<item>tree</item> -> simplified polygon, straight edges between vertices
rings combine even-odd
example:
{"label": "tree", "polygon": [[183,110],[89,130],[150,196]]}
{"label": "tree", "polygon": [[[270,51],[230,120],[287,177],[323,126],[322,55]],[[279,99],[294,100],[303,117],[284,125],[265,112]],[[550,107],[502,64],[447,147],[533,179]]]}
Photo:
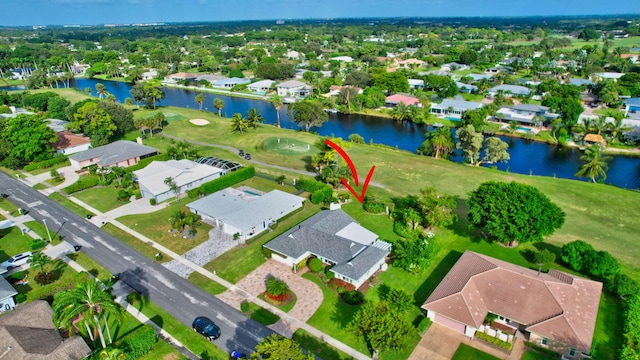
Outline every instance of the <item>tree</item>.
{"label": "tree", "polygon": [[438,247],[434,239],[421,237],[396,241],[394,248],[395,257],[393,265],[411,273],[420,274],[427,270],[434,255],[437,253]]}
{"label": "tree", "polygon": [[578,36],[578,38],[582,39],[587,41],[594,40],[601,38],[601,35],[595,30],[590,28],[586,28],[581,30]]}
{"label": "tree", "polygon": [[345,77],[344,81],[344,85],[349,85],[364,89],[372,84],[372,76],[368,73],[364,71],[357,70],[353,70],[348,73]]}
{"label": "tree", "polygon": [[328,119],[328,115],[324,110],[321,104],[308,100],[303,100],[289,105],[289,116],[300,126],[304,126],[307,133],[310,129],[313,126],[319,127]]}
{"label": "tree", "polygon": [[587,261],[589,253],[595,252],[594,248],[589,244],[581,240],[577,240],[563,245],[561,253],[561,260],[566,264],[573,270],[580,272],[584,269],[588,269],[588,265]]}
{"label": "tree", "polygon": [[485,141],[484,157],[479,161],[478,161],[476,165],[479,166],[484,163],[493,164],[499,162],[507,162],[510,158],[508,151],[509,145],[497,137],[488,137]]}
{"label": "tree", "polygon": [[105,113],[109,115],[113,123],[116,127],[113,135],[123,135],[134,130],[135,126],[133,120],[133,111],[119,104],[103,101],[98,103],[98,108],[99,108],[105,111]]}
{"label": "tree", "polygon": [[516,247],[518,242],[541,241],[544,236],[548,236],[563,225],[565,218],[564,212],[537,189],[531,186],[514,182],[509,183],[503,182],[485,182],[470,194],[468,202],[469,208],[468,219],[472,225],[483,230],[498,241]]}
{"label": "tree", "polygon": [[99,146],[107,144],[110,138],[118,128],[113,122],[110,115],[106,113],[106,111],[100,108],[97,103],[90,102],[79,108],[73,116],[73,121],[69,124],[69,128],[78,131],[86,133],[91,138],[92,146]]}
{"label": "tree", "polygon": [[105,85],[101,83],[97,83],[95,86],[96,90],[98,94],[99,99],[101,99],[107,94]]}
{"label": "tree", "polygon": [[478,56],[477,52],[469,49],[467,49],[460,53],[459,59],[462,64],[465,64],[470,65],[477,61],[478,57]]}
{"label": "tree", "polygon": [[132,88],[130,91],[130,93],[132,97],[135,101],[137,106],[139,107],[139,103],[144,101],[146,97],[145,91],[144,88],[144,84],[140,83],[136,83]]}
{"label": "tree", "polygon": [[146,104],[147,107],[151,107],[156,110],[156,105],[158,101],[165,98],[166,94],[165,93],[160,86],[154,86],[151,82],[146,82],[143,84],[143,88]]}
{"label": "tree", "polygon": [[273,360],[278,360],[282,359],[291,360],[313,360],[315,357],[311,354],[305,355],[299,345],[292,340],[277,334],[273,334],[263,339],[256,345],[255,352],[249,357],[253,360],[264,360],[268,359]]}
{"label": "tree", "polygon": [[410,309],[414,301],[413,296],[404,290],[400,289],[391,289],[384,300],[387,301],[390,307],[394,308],[400,312],[406,311]]}
{"label": "tree", "polygon": [[112,341],[111,334],[108,326],[107,317],[114,316],[117,321],[122,320],[122,310],[113,300],[110,293],[104,287],[102,283],[93,279],[88,278],[85,282],[78,283],[74,289],[60,292],[55,294],[52,306],[54,313],[53,321],[59,326],[64,327],[71,331],[78,319],[86,327],[87,333],[91,340],[95,342],[95,336],[98,335],[103,349],[106,348],[106,344],[102,328],[101,317],[104,324],[110,344]]}
{"label": "tree", "polygon": [[578,171],[575,175],[581,177],[585,177],[590,178],[593,183],[596,183],[598,179],[606,180],[606,172],[608,168],[607,162],[612,158],[603,154],[600,145],[594,144],[587,148],[586,148],[584,153],[579,159],[586,162],[582,165],[581,165]]}
{"label": "tree", "polygon": [[20,114],[14,118],[10,118],[6,119],[0,123],[0,139],[2,139],[4,144],[0,153],[4,153],[5,158],[1,161],[11,167],[17,167],[32,161],[38,161],[46,159],[50,157],[53,150],[52,144],[57,140],[57,135],[52,129],[47,126],[47,122],[39,119],[37,115]]}
{"label": "tree", "polygon": [[214,98],[213,101],[213,106],[217,109],[218,113],[218,116],[221,116],[221,111],[224,106],[225,105],[223,100],[219,98]]}
{"label": "tree", "polygon": [[556,256],[554,253],[547,249],[542,250],[535,253],[533,259],[535,264],[537,264],[540,266],[544,266],[548,264],[550,264],[554,262],[556,258]]}
{"label": "tree", "polygon": [[247,118],[248,125],[252,127],[256,130],[257,130],[259,124],[264,122],[264,117],[260,114],[256,108],[252,108],[248,110],[246,120]]}
{"label": "tree", "polygon": [[412,120],[415,116],[415,107],[405,105],[402,101],[395,106],[393,108],[390,113],[392,118],[397,121],[407,121]]}
{"label": "tree", "polygon": [[427,132],[425,135],[425,140],[417,152],[426,155],[431,155],[435,158],[441,158],[439,157],[448,158],[455,150],[455,143],[450,130],[445,127],[441,127],[433,131]]}
{"label": "tree", "polygon": [[368,346],[372,348],[375,354],[388,349],[395,350],[401,350],[406,347],[408,338],[411,336],[414,329],[407,319],[405,315],[390,307],[385,301],[380,302],[366,302],[356,314],[353,319],[348,325],[348,329],[357,336],[363,337]]}
{"label": "tree", "polygon": [[195,98],[195,102],[199,105],[199,110],[202,110],[202,108],[205,98],[204,94],[200,93],[198,94],[197,94]]}
{"label": "tree", "polygon": [[238,132],[242,135],[249,127],[249,123],[246,119],[242,117],[242,114],[238,113],[237,113],[232,116],[231,120],[232,122],[230,126],[232,132]]}
{"label": "tree", "polygon": [[31,260],[31,266],[34,266],[40,269],[40,271],[44,273],[45,271],[45,266],[51,263],[52,262],[51,258],[47,255],[41,252],[37,252],[32,255]]}
{"label": "tree", "polygon": [[484,136],[480,133],[476,131],[473,125],[469,124],[458,129],[456,133],[458,140],[456,144],[456,148],[461,149],[463,157],[466,161],[472,165],[478,165],[478,163],[484,140]]}
{"label": "tree", "polygon": [[272,104],[274,107],[276,111],[277,121],[277,127],[280,128],[280,109],[283,104],[283,102],[282,98],[278,95],[274,95],[271,100]]}

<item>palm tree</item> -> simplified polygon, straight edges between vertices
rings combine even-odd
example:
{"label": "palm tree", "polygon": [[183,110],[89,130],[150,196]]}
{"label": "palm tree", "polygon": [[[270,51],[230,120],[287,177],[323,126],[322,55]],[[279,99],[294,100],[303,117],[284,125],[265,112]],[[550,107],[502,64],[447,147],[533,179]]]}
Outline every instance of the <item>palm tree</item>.
{"label": "palm tree", "polygon": [[127,358],[127,355],[122,349],[113,347],[114,348],[105,349],[101,350],[98,354],[98,359],[103,360],[122,360]]}
{"label": "palm tree", "polygon": [[450,128],[442,127],[430,133],[430,139],[431,145],[435,153],[434,157],[439,159],[440,155],[447,156],[452,153],[455,149],[455,143],[449,129]]}
{"label": "palm tree", "polygon": [[257,129],[259,124],[264,122],[264,117],[260,114],[256,108],[252,108],[248,110],[247,114],[247,118],[248,124],[254,128],[256,131]]}
{"label": "palm tree", "polygon": [[52,262],[51,258],[47,255],[41,252],[37,252],[32,255],[31,260],[31,266],[35,266],[39,268],[41,272],[47,274],[48,272],[49,271],[45,271],[45,266],[51,263]]}
{"label": "palm tree", "polygon": [[218,111],[218,116],[221,116],[221,111],[225,104],[224,105],[224,101],[218,98],[215,98],[213,101],[213,105]]}
{"label": "palm tree", "polygon": [[74,289],[57,293],[54,297],[53,307],[54,313],[53,321],[59,326],[65,327],[72,331],[76,322],[81,322],[85,325],[88,335],[95,342],[95,335],[98,334],[103,349],[106,348],[106,344],[100,317],[104,323],[110,344],[112,341],[111,334],[108,325],[107,316],[114,316],[117,321],[122,320],[122,309],[114,302],[109,291],[107,291],[102,283],[91,278],[87,278],[86,282],[78,283]]}
{"label": "palm tree", "polygon": [[205,98],[204,94],[200,93],[199,94],[195,96],[195,101],[199,106],[199,110],[202,110],[202,108]]}
{"label": "palm tree", "polygon": [[172,177],[168,177],[164,179],[164,184],[167,185],[170,189],[170,190],[174,192],[176,196],[176,202],[179,202],[179,189],[177,185]]}
{"label": "palm tree", "polygon": [[95,86],[97,92],[100,100],[102,97],[106,94],[106,90],[105,85],[101,83],[97,83]]}
{"label": "palm tree", "polygon": [[620,134],[625,131],[629,131],[631,128],[627,125],[623,123],[623,119],[624,120],[622,116],[614,116],[614,120],[613,122],[608,124],[608,128],[611,133],[612,139],[613,137],[613,142],[618,142]]}
{"label": "palm tree", "polygon": [[276,111],[277,119],[277,127],[280,128],[280,109],[283,104],[283,102],[282,98],[278,95],[274,95],[271,100],[274,107]]}
{"label": "palm tree", "polygon": [[391,116],[394,120],[401,121],[409,120],[411,117],[411,111],[409,107],[404,104],[404,103],[401,102],[393,108],[391,112]]}
{"label": "palm tree", "polygon": [[240,132],[240,134],[244,134],[242,133],[249,128],[249,123],[245,117],[244,119],[240,113],[237,113],[232,116],[232,123],[230,127],[231,127],[232,132]]}
{"label": "palm tree", "polygon": [[169,222],[173,229],[180,231],[184,228],[186,215],[183,211],[178,209],[179,210],[175,210],[169,219]]}
{"label": "palm tree", "polygon": [[608,168],[607,162],[612,158],[603,154],[600,145],[595,144],[585,149],[585,153],[580,158],[580,160],[587,162],[581,166],[575,175],[579,177],[586,177],[590,178],[592,182],[596,183],[599,178],[606,181],[606,172]]}
{"label": "palm tree", "polygon": [[512,120],[509,124],[509,133],[512,134],[516,131],[518,127],[518,123],[517,122]]}

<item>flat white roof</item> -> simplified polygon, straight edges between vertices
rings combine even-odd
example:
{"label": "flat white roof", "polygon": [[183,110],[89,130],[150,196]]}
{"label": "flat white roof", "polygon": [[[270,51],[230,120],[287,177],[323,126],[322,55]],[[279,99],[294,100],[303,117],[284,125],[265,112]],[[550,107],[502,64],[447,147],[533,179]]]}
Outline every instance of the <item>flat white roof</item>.
{"label": "flat white roof", "polygon": [[357,242],[364,245],[371,245],[374,241],[378,239],[378,236],[374,233],[354,222],[352,222],[335,234],[346,239]]}
{"label": "flat white roof", "polygon": [[138,182],[155,195],[161,194],[171,190],[163,181],[170,176],[178,187],[179,187],[213,175],[224,171],[222,169],[197,163],[190,160],[182,159],[184,160],[169,160],[165,162],[158,161],[154,161],[141,170],[134,171]]}

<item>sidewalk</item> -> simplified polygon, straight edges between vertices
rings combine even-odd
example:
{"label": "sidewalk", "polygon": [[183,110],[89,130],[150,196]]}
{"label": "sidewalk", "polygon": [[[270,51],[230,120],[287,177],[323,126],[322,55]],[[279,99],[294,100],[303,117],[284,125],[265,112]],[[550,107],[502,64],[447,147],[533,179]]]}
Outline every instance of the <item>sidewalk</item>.
{"label": "sidewalk", "polygon": [[[245,301],[253,302],[261,307],[266,309],[280,317],[283,326],[278,326],[273,329],[283,336],[291,337],[293,329],[301,328],[325,342],[354,358],[360,360],[366,360],[371,358],[352,348],[338,340],[326,334],[270,304],[249,293],[249,292],[217,276],[200,266],[184,258],[178,254],[119,222],[114,218],[126,215],[124,210],[118,212],[119,207],[105,214],[78,199],[72,196],[65,196],[71,201],[81,206],[96,215],[90,221],[99,227],[108,222],[135,237],[149,244],[161,252],[169,256],[174,260],[188,267],[214,281],[224,286],[233,293],[240,297]],[[50,193],[52,189],[48,189],[45,193]],[[20,179],[26,182],[24,178]]]}

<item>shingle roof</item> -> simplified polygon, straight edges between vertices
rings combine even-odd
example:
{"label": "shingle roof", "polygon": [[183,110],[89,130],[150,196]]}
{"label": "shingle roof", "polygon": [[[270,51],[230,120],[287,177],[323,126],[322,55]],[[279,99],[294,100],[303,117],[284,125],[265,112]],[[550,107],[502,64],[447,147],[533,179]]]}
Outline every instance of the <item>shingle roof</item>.
{"label": "shingle roof", "polygon": [[77,335],[67,339],[61,337],[52,321],[53,311],[46,301],[38,300],[31,303],[18,307],[13,311],[0,317],[0,345],[5,346],[11,346],[11,350],[3,354],[3,360],[77,360],[86,357],[91,351],[82,338]]}
{"label": "shingle roof", "polygon": [[[313,216],[264,245],[268,249],[295,259],[300,257],[309,252],[337,263],[332,269],[333,272],[347,276],[352,279],[357,280],[381,259],[388,255],[389,251],[383,250],[355,240],[356,232],[349,228],[354,225],[361,227],[348,215],[342,209],[323,211]],[[364,233],[372,233],[362,227]],[[338,233],[344,235],[339,237]]]}
{"label": "shingle roof", "polygon": [[304,86],[308,86],[306,83],[295,80],[290,80],[277,84],[278,89],[279,88],[294,88]]}
{"label": "shingle roof", "polygon": [[540,112],[544,112],[548,111],[549,108],[544,106],[533,104],[518,104],[510,107],[515,110],[525,111]]}
{"label": "shingle roof", "polygon": [[525,268],[470,251],[466,251],[425,302],[422,307],[476,328],[482,323],[488,312],[506,317],[526,326],[527,330],[589,352],[591,347],[602,287],[601,283],[577,277],[553,270],[546,274]]}
{"label": "shingle roof", "polygon": [[102,146],[94,148],[78,153],[72,155],[68,158],[80,162],[94,158],[100,158],[97,165],[108,166],[130,159],[141,156],[157,153],[157,149],[144,145],[139,144],[135,142],[123,140],[119,140],[112,143]]}
{"label": "shingle roof", "polygon": [[528,88],[523,86],[504,84],[506,85],[499,85],[494,87],[489,90],[489,92],[497,92],[499,91],[510,92],[515,95],[525,94],[529,94],[532,90]]}
{"label": "shingle roof", "polygon": [[13,296],[18,294],[18,293],[8,281],[4,278],[0,277],[0,300],[2,300]]}
{"label": "shingle roof", "polygon": [[451,107],[455,109],[474,110],[482,107],[483,105],[482,103],[476,102],[449,99],[445,99],[439,104],[433,104],[431,108],[449,109],[447,108]]}

